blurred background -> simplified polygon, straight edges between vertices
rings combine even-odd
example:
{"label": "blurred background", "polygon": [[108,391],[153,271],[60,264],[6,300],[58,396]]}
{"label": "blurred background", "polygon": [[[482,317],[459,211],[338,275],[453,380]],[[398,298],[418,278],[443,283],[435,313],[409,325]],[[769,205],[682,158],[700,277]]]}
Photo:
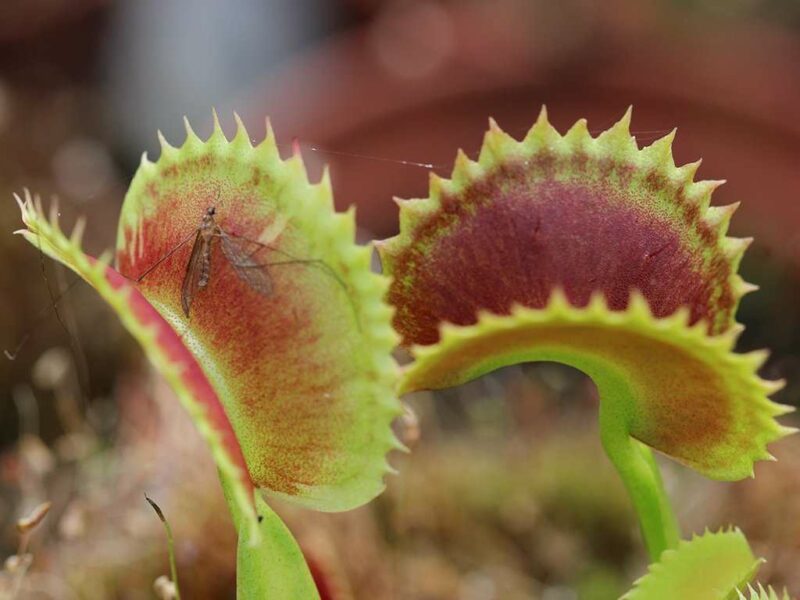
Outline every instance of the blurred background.
{"label": "blurred background", "polygon": [[[263,138],[265,115],[270,115],[282,146],[298,140],[313,174],[329,163],[339,209],[355,204],[362,241],[394,235],[398,216],[391,196],[425,196],[429,170],[447,175],[458,147],[475,157],[489,116],[519,139],[545,103],[560,130],[586,116],[593,133],[605,129],[633,104],[633,132],[643,145],[679,127],[674,154],[679,164],[703,157],[701,178],[729,180],[714,196],[718,204],[742,201],[732,231],[757,238],[743,264],[744,276],[762,290],[745,298],[739,315],[747,327],[740,348],[769,347],[774,351],[763,375],[789,380],[778,401],[796,403],[800,379],[800,4],[792,0],[455,0],[451,1],[355,0],[2,0],[0,19],[0,346],[12,350],[36,327],[13,361],[0,356],[0,558],[16,552],[15,519],[43,500],[53,501],[52,511],[31,541],[35,558],[22,598],[152,598],[154,578],[168,571],[163,529],[142,497],[145,491],[159,503],[174,527],[184,598],[234,598],[234,539],[209,454],[167,387],[150,371],[139,350],[93,292],[80,283],[52,310],[53,299],[73,281],[12,232],[21,226],[12,194],[28,187],[46,200],[59,198],[65,223],[87,214],[86,249],[95,254],[114,245],[120,203],[143,150],[156,159],[158,128],[176,145],[183,141],[183,114],[201,135],[210,133],[212,105],[232,133],[234,109],[242,115],[254,140]],[[278,507],[303,547],[326,598],[473,600],[538,598],[552,600],[616,598],[643,572],[646,560],[627,498],[600,448],[596,430],[596,398],[590,381],[566,368],[544,363],[504,369],[461,388],[410,398],[420,420],[421,437],[411,455],[392,458],[399,471],[385,494],[365,508],[337,516]],[[800,438],[795,436],[772,447],[780,462],[756,466],[757,479],[729,485],[711,482],[664,460],[665,475],[686,534],[733,523],[743,528],[758,554],[768,558],[760,579],[800,593]]]}

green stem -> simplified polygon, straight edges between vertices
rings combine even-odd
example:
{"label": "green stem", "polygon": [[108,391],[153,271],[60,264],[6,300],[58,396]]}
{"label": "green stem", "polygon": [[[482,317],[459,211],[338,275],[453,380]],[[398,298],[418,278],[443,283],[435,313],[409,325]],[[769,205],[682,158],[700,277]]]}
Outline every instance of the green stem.
{"label": "green stem", "polygon": [[677,547],[680,537],[680,531],[662,480],[660,471],[650,448],[630,436],[630,424],[639,406],[627,375],[616,368],[612,362],[600,356],[594,356],[589,353],[576,353],[573,349],[555,346],[508,354],[495,364],[513,364],[524,361],[552,361],[569,365],[587,374],[594,382],[601,398],[599,420],[601,440],[606,453],[616,468],[631,498],[639,521],[642,534],[652,562],[657,562],[664,550]]}
{"label": "green stem", "polygon": [[639,519],[641,530],[652,562],[658,561],[663,551],[677,546],[680,536],[678,525],[663,484],[660,472],[651,450],[643,444],[630,436],[626,424],[613,400],[603,397],[600,406],[600,433],[603,446],[607,454],[619,473],[632,500]]}
{"label": "green stem", "polygon": [[261,497],[260,493],[256,492],[255,503],[260,518],[259,527],[261,539],[257,541],[252,539],[252,532],[247,516],[241,514],[238,503],[233,499],[231,493],[232,485],[220,470],[220,477],[231,514],[239,535],[237,554],[237,600],[244,600],[319,600],[319,594],[302,552],[288,529],[278,516]]}

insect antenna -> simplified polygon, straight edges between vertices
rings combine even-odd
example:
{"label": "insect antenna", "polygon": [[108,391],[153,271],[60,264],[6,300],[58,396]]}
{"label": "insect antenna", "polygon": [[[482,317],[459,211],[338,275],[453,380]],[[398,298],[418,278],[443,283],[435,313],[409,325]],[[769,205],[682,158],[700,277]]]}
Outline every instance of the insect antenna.
{"label": "insect antenna", "polygon": [[75,313],[67,303],[66,310],[61,314],[56,304],[56,300],[65,295],[67,286],[63,267],[58,266],[56,272],[59,288],[64,291],[55,296],[48,283],[48,290],[56,316],[69,338],[70,346],[75,364],[78,384],[84,404],[88,404],[92,388],[86,356],[79,337],[75,333],[78,329]]}
{"label": "insect antenna", "polygon": [[182,240],[175,246],[166,253],[160,257],[152,264],[137,276],[133,277],[120,273],[125,278],[136,283],[141,283],[147,275],[148,275],[169,258],[197,234],[197,228],[195,228]]}
{"label": "insect antenna", "polygon": [[[68,326],[58,307],[57,303],[66,296],[71,286],[64,289],[58,295],[54,294],[49,278],[47,277],[44,252],[41,247],[41,238],[37,237],[40,267],[56,318],[69,339],[70,350],[75,364],[78,385],[83,403],[87,403],[91,386],[85,354],[77,337],[73,332],[75,328],[74,314],[68,311],[69,315],[67,318],[70,322]],[[63,273],[58,270],[61,285],[63,289]]]}
{"label": "insect antenna", "polygon": [[78,277],[68,284],[65,283],[62,271],[57,271],[59,282],[60,291],[55,293],[48,275],[45,260],[45,256],[41,244],[41,238],[37,236],[37,245],[40,269],[50,301],[49,305],[41,309],[36,315],[33,323],[17,344],[13,350],[4,349],[3,352],[7,359],[11,361],[15,360],[24,346],[32,337],[36,330],[46,322],[52,312],[69,339],[69,347],[75,367],[77,384],[81,401],[86,405],[91,387],[88,366],[85,355],[77,337],[73,330],[77,330],[73,313],[69,312],[62,315],[59,305],[81,279]]}
{"label": "insect antenna", "polygon": [[[16,360],[20,352],[41,326],[49,319],[54,312],[60,324],[67,334],[71,337],[72,335],[57,308],[59,304],[82,279],[78,277],[71,282],[62,290],[58,294],[54,294],[50,284],[43,258],[44,254],[39,245],[41,271],[52,303],[44,307],[36,314],[32,326],[26,331],[12,350],[3,349],[3,353],[9,361]],[[148,275],[190,240],[197,230],[194,230],[184,239],[169,251],[158,259],[135,278],[120,272],[120,275],[126,279],[135,283],[140,283]]]}
{"label": "insect antenna", "polygon": [[13,361],[18,357],[19,353],[25,345],[32,337],[35,332],[46,322],[47,322],[52,314],[54,309],[67,295],[77,284],[84,280],[77,276],[73,281],[68,284],[64,290],[54,297],[51,296],[51,303],[41,308],[37,313],[31,326],[21,338],[13,350],[4,349],[3,352],[7,359]]}

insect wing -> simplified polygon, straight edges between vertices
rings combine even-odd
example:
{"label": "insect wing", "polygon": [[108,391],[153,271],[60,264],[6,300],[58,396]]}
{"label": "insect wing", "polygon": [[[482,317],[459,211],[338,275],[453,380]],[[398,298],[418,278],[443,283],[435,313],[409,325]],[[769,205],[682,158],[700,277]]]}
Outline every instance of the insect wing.
{"label": "insect wing", "polygon": [[235,271],[238,277],[247,283],[253,290],[267,297],[271,296],[273,291],[273,283],[267,265],[259,264],[254,257],[254,252],[249,252],[247,247],[252,245],[247,240],[242,240],[220,231],[221,244],[224,255]]}
{"label": "insect wing", "polygon": [[206,242],[202,239],[201,232],[197,231],[190,258],[182,284],[181,299],[182,307],[188,319],[191,305],[196,294],[199,288],[199,283],[202,269],[201,268],[202,259]]}

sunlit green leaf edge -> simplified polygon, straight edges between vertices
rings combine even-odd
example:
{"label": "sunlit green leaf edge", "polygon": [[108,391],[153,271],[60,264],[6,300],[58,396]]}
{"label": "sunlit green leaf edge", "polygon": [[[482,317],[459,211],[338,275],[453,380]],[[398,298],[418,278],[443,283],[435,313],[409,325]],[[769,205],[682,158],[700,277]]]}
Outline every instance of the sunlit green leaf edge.
{"label": "sunlit green leaf edge", "polygon": [[726,600],[738,597],[738,590],[752,579],[759,567],[764,561],[754,556],[743,533],[737,527],[729,530],[712,533],[707,531],[701,535],[682,541],[676,549],[664,551],[659,562],[650,565],[649,572],[636,582],[633,589],[623,596],[621,600]]}
{"label": "sunlit green leaf edge", "polygon": [[762,584],[758,584],[755,588],[749,584],[744,592],[742,591],[737,591],[737,596],[738,600],[792,600],[785,589],[780,593],[770,586],[765,588]]}
{"label": "sunlit green leaf edge", "polygon": [[[510,315],[479,314],[475,326],[442,325],[440,343],[412,348],[415,360],[403,370],[400,393],[455,386],[500,367],[524,361],[551,360],[566,363],[589,374],[600,388],[602,402],[615,402],[632,436],[710,477],[729,481],[753,475],[753,461],[772,459],[766,449],[767,444],[795,431],[780,424],[773,418],[793,409],[770,401],[767,396],[782,387],[782,382],[762,380],[757,373],[767,354],[760,352],[739,355],[731,350],[742,327],[734,328],[719,336],[708,336],[702,323],[688,327],[686,310],[663,319],[654,318],[645,299],[635,292],[626,311],[610,311],[601,295],[594,296],[588,307],[573,307],[561,292],[555,292],[545,310],[516,306]],[[662,427],[649,412],[662,409],[660,399],[673,402],[675,394],[680,401],[669,409],[686,429],[691,425],[693,431],[720,431],[720,436],[713,447],[675,443],[672,448],[659,443]],[[682,374],[696,370],[707,374],[707,386],[717,380],[719,387],[711,397],[691,395]],[[698,407],[719,402],[729,405],[725,422],[710,421]],[[661,349],[675,357],[674,364],[660,365],[651,358]],[[623,342],[641,350],[615,358],[614,351]],[[650,370],[669,367],[674,376],[647,377]],[[575,336],[580,332],[593,331],[587,342],[579,343]],[[673,437],[679,432],[665,432]]]}
{"label": "sunlit green leaf edge", "polygon": [[[160,135],[161,154],[155,163],[143,157],[125,200],[118,228],[117,260],[121,255],[138,253],[147,242],[136,235],[126,236],[126,230],[136,232],[155,209],[166,180],[191,164],[190,183],[195,185],[207,178],[234,178],[234,171],[258,172],[263,175],[252,191],[265,204],[280,201],[299,235],[308,237],[345,282],[359,321],[359,329],[352,334],[359,341],[353,354],[338,352],[336,346],[325,349],[351,367],[360,369],[359,376],[349,383],[350,394],[342,401],[351,418],[342,421],[327,417],[325,412],[308,407],[308,420],[328,421],[327,426],[349,441],[337,448],[350,459],[331,483],[301,483],[290,493],[274,489],[259,479],[259,473],[284,460],[286,453],[274,456],[283,440],[271,440],[272,444],[265,443],[264,432],[254,426],[241,406],[241,398],[232,393],[214,359],[214,350],[203,346],[190,327],[186,337],[192,338],[192,349],[200,348],[205,371],[228,413],[256,486],[266,493],[316,510],[335,511],[359,507],[385,489],[384,476],[393,471],[386,458],[388,451],[405,449],[391,430],[390,422],[402,412],[395,391],[398,369],[391,353],[398,339],[391,326],[392,309],[383,301],[388,281],[370,270],[371,248],[355,244],[355,211],[334,212],[330,179],[326,170],[318,183],[310,182],[301,156],[297,152],[285,160],[280,156],[273,130],[268,121],[264,140],[254,146],[241,120],[237,117],[237,132],[230,140],[226,137],[215,114],[213,134],[206,140],[201,140],[186,121],[187,136],[181,147],[173,147]],[[163,298],[152,301],[169,323],[180,323],[183,316],[164,303]],[[289,364],[283,366],[282,375],[302,376]],[[279,193],[271,193],[264,182],[275,182]],[[302,430],[305,423],[296,423],[296,430]],[[220,172],[220,166],[228,164],[229,170]],[[299,467],[305,462],[298,460],[293,463]],[[187,196],[193,192],[190,186],[185,192]]]}
{"label": "sunlit green leaf edge", "polygon": [[242,530],[242,516],[239,512],[235,501],[231,502],[236,484],[221,474],[223,489],[231,507],[235,525],[240,532],[237,551],[237,598],[241,600],[258,599],[294,600],[314,600],[319,598],[318,591],[302,551],[286,526],[273,510],[260,496],[256,495],[256,508],[260,522],[258,525],[260,542],[252,537],[253,533],[247,526],[247,517],[244,518],[245,526]]}
{"label": "sunlit green leaf edge", "polygon": [[69,239],[61,232],[57,217],[57,207],[53,204],[49,220],[45,216],[40,203],[26,191],[24,199],[16,196],[26,228],[17,232],[42,252],[71,269],[93,287],[114,310],[125,327],[139,343],[151,363],[170,385],[207,443],[220,471],[230,483],[230,494],[249,526],[249,540],[256,541],[261,538],[256,517],[254,490],[238,441],[217,396],[199,364],[185,347],[180,337],[130,282],[109,266],[111,257],[108,253],[95,260],[81,250],[81,240],[85,224],[83,220],[78,221]]}

